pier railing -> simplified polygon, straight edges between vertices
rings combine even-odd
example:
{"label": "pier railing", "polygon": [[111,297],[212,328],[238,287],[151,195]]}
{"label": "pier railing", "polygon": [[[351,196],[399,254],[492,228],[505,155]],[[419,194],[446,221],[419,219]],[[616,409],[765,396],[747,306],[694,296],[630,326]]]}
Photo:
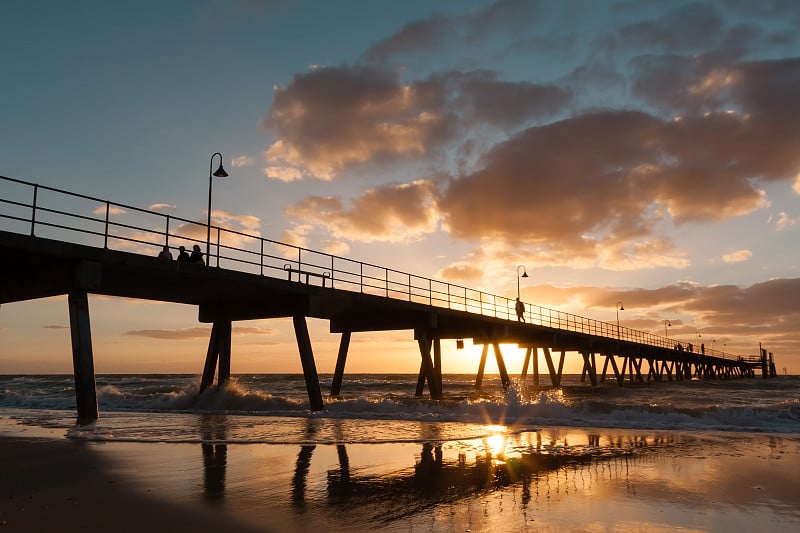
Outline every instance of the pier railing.
{"label": "pier railing", "polygon": [[[516,320],[514,299],[369,263],[317,251],[217,225],[211,225],[209,266],[229,269],[314,284],[510,320]],[[144,209],[7,177],[0,176],[0,216],[4,230],[80,244],[156,256],[165,245],[175,254],[180,245],[190,250],[195,243],[205,250],[207,223],[173,216],[156,208]],[[684,343],[658,335],[525,302],[525,319],[528,323],[560,330],[604,337],[664,348],[672,348]],[[733,355],[706,348],[705,355],[734,359]]]}

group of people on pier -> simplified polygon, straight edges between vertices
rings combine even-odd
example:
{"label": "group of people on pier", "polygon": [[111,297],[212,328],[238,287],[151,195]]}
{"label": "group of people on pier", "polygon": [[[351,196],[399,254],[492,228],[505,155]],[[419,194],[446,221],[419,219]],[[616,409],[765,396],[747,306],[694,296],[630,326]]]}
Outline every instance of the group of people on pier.
{"label": "group of people on pier", "polygon": [[[184,262],[202,265],[204,264],[203,254],[198,244],[194,244],[191,255],[187,252],[184,246],[179,246],[178,251],[179,251],[177,259],[178,262]],[[162,250],[158,255],[158,259],[162,261],[169,262],[173,261],[173,257],[169,246],[165,245]]]}

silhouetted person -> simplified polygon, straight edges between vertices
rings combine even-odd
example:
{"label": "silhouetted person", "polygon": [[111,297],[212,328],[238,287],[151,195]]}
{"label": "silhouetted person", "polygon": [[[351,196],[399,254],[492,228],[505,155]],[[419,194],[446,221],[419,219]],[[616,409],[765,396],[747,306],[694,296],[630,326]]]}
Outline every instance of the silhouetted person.
{"label": "silhouetted person", "polygon": [[525,307],[522,301],[517,296],[515,307],[518,319],[518,321],[522,322],[526,322],[525,321],[524,317]]}
{"label": "silhouetted person", "polygon": [[166,244],[158,255],[158,259],[163,261],[168,262],[172,261],[173,259],[171,252],[168,246]]}
{"label": "silhouetted person", "polygon": [[184,246],[179,246],[179,253],[177,259],[178,262],[189,262],[190,260],[190,256],[186,250]]}
{"label": "silhouetted person", "polygon": [[192,252],[189,259],[189,262],[202,265],[205,264],[203,258],[203,254],[200,249],[199,245],[195,244]]}

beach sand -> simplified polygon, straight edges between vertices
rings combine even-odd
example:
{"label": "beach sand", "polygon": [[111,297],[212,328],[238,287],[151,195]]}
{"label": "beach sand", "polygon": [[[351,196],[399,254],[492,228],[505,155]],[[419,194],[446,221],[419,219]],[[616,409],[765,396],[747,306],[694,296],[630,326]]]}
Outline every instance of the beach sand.
{"label": "beach sand", "polygon": [[347,444],[213,444],[120,442],[100,443],[76,441],[60,437],[7,435],[0,438],[0,531],[460,531],[593,531],[800,531],[800,441],[794,436],[751,434],[704,434],[603,429],[551,428],[515,434],[502,434],[477,440],[435,443]]}

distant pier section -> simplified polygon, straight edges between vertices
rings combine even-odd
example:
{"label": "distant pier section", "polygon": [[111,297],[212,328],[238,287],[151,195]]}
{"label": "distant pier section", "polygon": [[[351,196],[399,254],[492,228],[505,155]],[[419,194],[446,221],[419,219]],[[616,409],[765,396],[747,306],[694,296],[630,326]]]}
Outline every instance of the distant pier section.
{"label": "distant pier section", "polygon": [[[292,318],[311,410],[325,409],[306,318],[327,319],[331,333],[340,334],[339,349],[330,395],[340,395],[351,336],[358,332],[400,330],[412,331],[421,359],[416,395],[423,395],[426,385],[432,399],[443,399],[441,341],[450,339],[462,348],[465,338],[484,348],[476,374],[476,387],[480,387],[490,349],[494,355],[504,387],[511,382],[499,345],[516,344],[526,352],[519,379],[541,387],[538,363],[542,353],[551,386],[559,387],[566,356],[577,354],[583,361],[582,380],[595,386],[609,378],[618,384],[697,379],[726,379],[776,376],[773,354],[760,346],[758,355],[739,355],[681,344],[674,339],[527,303],[522,322],[517,319],[514,299],[215,226],[16,179],[0,176],[0,249],[5,260],[0,263],[0,304],[67,294],[79,420],[90,420],[98,417],[88,293],[196,305],[200,322],[212,324],[200,389],[223,385],[230,377],[232,323],[238,320]],[[180,246],[190,250],[196,245],[209,251],[205,265],[156,257],[164,249],[176,258]]]}

